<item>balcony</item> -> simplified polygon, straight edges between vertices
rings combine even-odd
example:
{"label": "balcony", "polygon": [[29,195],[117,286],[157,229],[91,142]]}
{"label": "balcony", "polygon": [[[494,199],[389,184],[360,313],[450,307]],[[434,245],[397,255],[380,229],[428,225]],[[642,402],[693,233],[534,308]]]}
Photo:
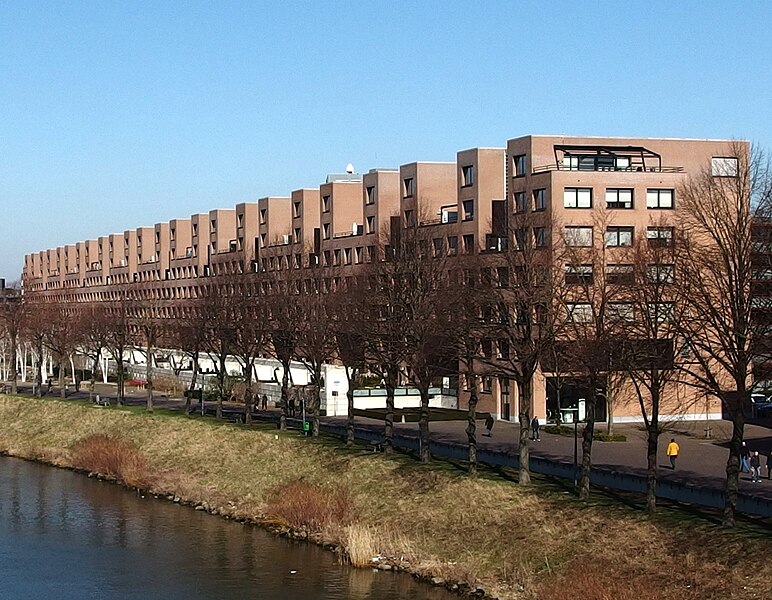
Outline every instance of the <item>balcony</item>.
{"label": "balcony", "polygon": [[555,158],[555,163],[546,165],[536,166],[532,169],[534,174],[555,171],[605,172],[654,173],[679,173],[684,171],[683,166],[663,166],[661,155],[642,146],[590,145],[564,145],[560,144],[553,147]]}

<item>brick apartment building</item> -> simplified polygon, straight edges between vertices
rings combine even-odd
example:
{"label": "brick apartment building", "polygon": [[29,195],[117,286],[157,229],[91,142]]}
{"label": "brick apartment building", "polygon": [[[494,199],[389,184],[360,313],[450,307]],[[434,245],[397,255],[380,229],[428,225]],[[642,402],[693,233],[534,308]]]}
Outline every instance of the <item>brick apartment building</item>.
{"label": "brick apartment building", "polygon": [[[732,140],[647,139],[552,136],[527,136],[509,140],[503,148],[475,148],[458,152],[455,162],[413,162],[396,169],[373,169],[363,175],[351,173],[331,175],[318,188],[293,190],[288,197],[267,197],[229,209],[221,209],[26,255],[22,280],[26,293],[55,302],[82,303],[116,300],[121,290],[137,289],[165,302],[161,317],[176,318],[210,277],[232,273],[290,272],[318,267],[338,267],[341,273],[356,273],[357,266],[379,259],[377,245],[401,227],[422,227],[431,235],[433,252],[450,258],[465,255],[498,255],[514,245],[511,234],[519,221],[541,214],[545,225],[532,231],[537,243],[549,247],[552,239],[571,239],[577,244],[603,244],[610,255],[638,239],[667,244],[679,219],[678,187],[687,177],[699,175],[707,169],[732,169]],[[534,413],[542,417],[582,403],[581,384],[559,389],[553,374],[538,371],[534,383]],[[518,416],[517,390],[507,378],[484,377],[479,390],[479,409],[510,420]],[[690,419],[721,416],[719,403],[707,400],[682,404],[677,417]],[[639,409],[628,391],[613,413],[616,421],[639,420]],[[468,395],[463,378],[454,378],[449,385],[458,388],[458,408],[465,408]],[[671,393],[678,398],[695,393],[682,386]],[[598,231],[598,210],[605,214],[604,231]],[[607,413],[601,406],[600,421]]]}

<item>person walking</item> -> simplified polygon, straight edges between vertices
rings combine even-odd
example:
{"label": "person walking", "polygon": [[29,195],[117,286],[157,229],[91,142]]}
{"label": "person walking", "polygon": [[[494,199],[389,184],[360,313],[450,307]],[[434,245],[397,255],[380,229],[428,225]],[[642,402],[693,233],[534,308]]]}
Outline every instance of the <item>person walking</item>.
{"label": "person walking", "polygon": [[766,465],[767,471],[767,478],[768,480],[772,479],[772,451],[771,449],[767,455]]}
{"label": "person walking", "polygon": [[666,452],[669,458],[672,470],[675,470],[676,466],[676,460],[678,456],[680,449],[674,438],[671,438],[671,442],[668,444]]}
{"label": "person walking", "polygon": [[752,482],[756,483],[760,482],[760,470],[761,464],[759,455],[759,451],[753,451],[750,457],[750,465],[752,477]]}
{"label": "person walking", "polygon": [[485,426],[487,431],[483,434],[484,436],[491,437],[492,433],[492,429],[495,421],[494,420],[493,416],[489,413],[485,420]]}
{"label": "person walking", "polygon": [[750,452],[745,441],[743,441],[741,447],[740,451],[741,465],[741,471],[745,473],[749,473],[750,471],[749,460],[750,456]]}
{"label": "person walking", "polygon": [[539,435],[540,424],[537,416],[535,415],[531,422],[531,429],[532,433],[531,438],[532,441],[540,441],[540,433]]}

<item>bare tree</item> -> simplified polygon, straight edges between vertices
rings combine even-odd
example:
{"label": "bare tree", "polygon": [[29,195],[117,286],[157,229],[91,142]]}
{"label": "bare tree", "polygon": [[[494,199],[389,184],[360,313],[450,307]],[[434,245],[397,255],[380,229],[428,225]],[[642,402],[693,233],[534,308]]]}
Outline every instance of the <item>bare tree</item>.
{"label": "bare tree", "polygon": [[119,300],[108,305],[105,317],[107,330],[106,347],[110,355],[116,364],[117,378],[117,404],[122,405],[125,400],[125,384],[126,374],[125,355],[131,344],[128,305],[125,291],[122,291]]}
{"label": "bare tree", "polygon": [[555,302],[555,297],[561,297],[564,286],[562,266],[565,249],[559,242],[554,243],[547,237],[556,226],[545,213],[523,213],[514,219],[508,237],[514,242],[501,253],[490,257],[489,265],[480,270],[480,286],[489,293],[490,303],[482,309],[485,335],[482,359],[493,371],[516,381],[519,403],[518,417],[520,428],[518,444],[519,466],[519,483],[530,484],[529,451],[529,435],[531,418],[533,414],[533,383],[534,375],[545,352],[554,342],[564,324],[562,314]]}
{"label": "bare tree", "polygon": [[[79,333],[75,317],[70,309],[58,304],[47,304],[48,319],[43,342],[57,360],[59,371],[59,378],[60,398],[64,399],[66,395],[65,379],[66,375],[66,365],[79,343]],[[74,380],[74,372],[72,375]]]}
{"label": "bare tree", "polygon": [[616,370],[614,354],[620,350],[619,340],[621,336],[619,312],[623,311],[632,267],[624,261],[633,239],[632,228],[614,225],[612,212],[602,207],[593,212],[593,226],[590,233],[576,231],[569,227],[564,230],[565,255],[564,276],[567,288],[562,298],[567,323],[563,345],[563,357],[571,370],[584,377],[587,389],[585,404],[585,425],[582,432],[582,455],[579,494],[583,500],[589,497],[592,452],[598,404],[607,392],[608,374]]}
{"label": "bare tree", "polygon": [[698,175],[689,179],[679,188],[677,197],[684,224],[684,244],[680,245],[676,256],[677,272],[684,285],[682,297],[685,304],[685,318],[681,320],[680,327],[694,355],[694,362],[685,364],[684,370],[692,381],[721,402],[733,425],[726,470],[725,503],[722,520],[726,526],[734,526],[740,464],[740,451],[746,417],[745,413],[750,403],[750,382],[754,360],[761,358],[754,340],[766,336],[765,332],[757,330],[752,296],[753,258],[752,226],[754,219],[768,215],[772,199],[772,180],[769,159],[758,149],[737,141],[732,147],[728,158],[715,160]]}
{"label": "bare tree", "polygon": [[216,375],[217,399],[216,418],[221,419],[227,384],[227,359],[234,354],[237,334],[235,330],[231,298],[229,298],[226,284],[216,278],[202,287],[200,299],[200,310],[205,319],[204,326],[203,349],[212,361]]}
{"label": "bare tree", "polygon": [[16,395],[18,374],[17,367],[19,342],[22,335],[27,314],[27,305],[21,292],[20,284],[16,282],[4,290],[0,290],[0,327],[7,337],[10,345],[10,371],[11,393]]}
{"label": "bare tree", "polygon": [[[633,386],[647,433],[647,480],[646,509],[649,514],[656,512],[656,498],[658,441],[661,433],[660,415],[668,386],[673,383],[677,375],[675,345],[677,337],[677,324],[685,318],[679,298],[675,268],[675,239],[664,243],[652,242],[639,236],[629,254],[631,272],[618,275],[630,279],[625,301],[609,314],[610,319],[616,320],[617,329],[621,332],[616,366],[628,375]],[[680,408],[671,401],[668,408],[674,411]]]}
{"label": "bare tree", "polygon": [[89,399],[93,401],[97,373],[100,369],[100,360],[103,352],[108,346],[108,340],[110,332],[110,326],[106,306],[99,304],[94,304],[82,308],[79,312],[80,344],[79,348],[91,363],[91,374],[89,386]]}
{"label": "bare tree", "polygon": [[297,296],[301,318],[297,334],[296,356],[305,365],[311,376],[312,400],[310,404],[313,436],[319,436],[319,416],[322,388],[322,370],[324,365],[331,362],[338,354],[338,325],[335,317],[339,294],[345,294],[346,290],[340,278],[333,272],[319,268],[313,270],[311,277],[304,280]]}

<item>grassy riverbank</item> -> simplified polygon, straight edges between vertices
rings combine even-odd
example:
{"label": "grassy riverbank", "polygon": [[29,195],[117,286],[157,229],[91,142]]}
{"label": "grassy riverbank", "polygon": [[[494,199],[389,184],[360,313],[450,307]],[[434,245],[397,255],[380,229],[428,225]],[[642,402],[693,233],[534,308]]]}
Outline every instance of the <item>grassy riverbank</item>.
{"label": "grassy riverbank", "polygon": [[559,483],[539,479],[525,490],[510,481],[511,473],[485,472],[473,479],[465,475],[462,466],[442,462],[424,467],[406,455],[389,458],[358,446],[352,450],[331,439],[311,440],[260,425],[249,428],[161,412],[150,415],[138,409],[98,408],[74,402],[0,396],[0,452],[64,466],[100,471],[159,494],[174,496],[228,516],[309,531],[313,539],[345,547],[355,562],[366,563],[377,554],[390,558],[390,563],[422,575],[482,586],[492,595],[504,598],[615,600],[772,598],[769,531],[763,524],[742,524],[735,532],[724,531],[710,518],[685,509],[663,509],[654,520],[644,519],[638,507],[628,507],[627,500],[597,493],[589,504],[581,504]]}

